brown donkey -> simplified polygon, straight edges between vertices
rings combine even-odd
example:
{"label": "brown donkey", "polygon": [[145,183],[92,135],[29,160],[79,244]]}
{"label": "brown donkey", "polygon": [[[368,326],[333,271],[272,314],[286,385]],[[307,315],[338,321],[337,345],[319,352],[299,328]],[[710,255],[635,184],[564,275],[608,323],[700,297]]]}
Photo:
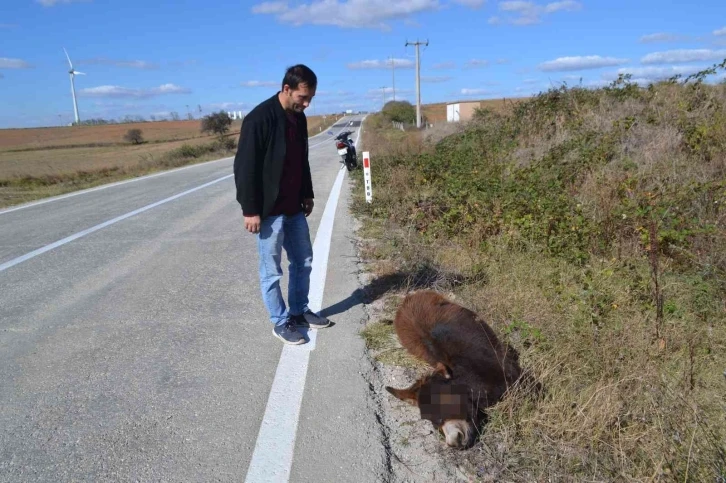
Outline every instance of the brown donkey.
{"label": "brown donkey", "polygon": [[394,396],[419,408],[422,418],[431,421],[435,428],[443,434],[449,447],[464,448],[473,445],[478,427],[484,415],[483,410],[497,402],[522,373],[516,352],[511,348],[501,343],[492,330],[477,314],[448,300],[434,291],[424,290],[407,295],[398,310],[394,322],[395,329],[402,346],[414,356],[425,361],[434,368],[433,373],[420,378],[410,387],[405,389],[385,388]]}

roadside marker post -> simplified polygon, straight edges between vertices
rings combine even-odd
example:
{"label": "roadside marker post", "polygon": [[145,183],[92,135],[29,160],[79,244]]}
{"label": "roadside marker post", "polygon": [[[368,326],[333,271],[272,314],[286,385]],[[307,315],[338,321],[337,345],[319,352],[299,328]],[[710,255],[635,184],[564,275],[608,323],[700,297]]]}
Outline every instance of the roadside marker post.
{"label": "roadside marker post", "polygon": [[363,154],[364,183],[365,184],[366,202],[368,203],[372,203],[372,187],[370,169],[370,156],[368,151],[364,151]]}

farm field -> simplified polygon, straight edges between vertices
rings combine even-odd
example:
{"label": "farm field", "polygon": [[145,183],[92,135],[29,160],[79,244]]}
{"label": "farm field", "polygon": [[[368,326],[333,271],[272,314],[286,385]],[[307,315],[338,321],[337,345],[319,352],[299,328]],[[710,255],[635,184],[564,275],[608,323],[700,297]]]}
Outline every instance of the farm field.
{"label": "farm field", "polygon": [[[88,126],[73,126],[0,130],[0,208],[40,198],[91,187],[99,184],[142,175],[156,171],[233,155],[241,126],[241,120],[234,120],[222,145],[215,136],[200,132],[200,120],[128,123]],[[322,116],[308,116],[308,133],[313,136],[332,124],[342,116]],[[130,129],[142,130],[143,142],[135,145],[123,139]]]}

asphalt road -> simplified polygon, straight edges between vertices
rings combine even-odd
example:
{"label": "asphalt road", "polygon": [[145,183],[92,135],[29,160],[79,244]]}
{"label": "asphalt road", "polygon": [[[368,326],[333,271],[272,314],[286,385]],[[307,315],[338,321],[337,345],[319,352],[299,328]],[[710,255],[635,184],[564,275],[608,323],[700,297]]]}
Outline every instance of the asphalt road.
{"label": "asphalt road", "polygon": [[[255,237],[243,230],[241,210],[235,199],[231,157],[154,176],[0,212],[0,482],[39,481],[245,481],[284,345],[274,337],[259,292]],[[319,331],[309,359],[297,426],[290,429],[295,439],[288,481],[330,482],[383,480],[387,465],[377,422],[367,397],[366,362],[358,332],[364,313],[355,295],[358,284],[348,203],[347,173],[344,178],[335,215],[321,309],[336,325]],[[310,155],[316,205],[308,221],[314,239],[340,168],[332,137],[323,133],[310,139]],[[360,115],[336,123],[333,131],[360,129]],[[273,447],[257,450],[268,455],[279,450]]]}

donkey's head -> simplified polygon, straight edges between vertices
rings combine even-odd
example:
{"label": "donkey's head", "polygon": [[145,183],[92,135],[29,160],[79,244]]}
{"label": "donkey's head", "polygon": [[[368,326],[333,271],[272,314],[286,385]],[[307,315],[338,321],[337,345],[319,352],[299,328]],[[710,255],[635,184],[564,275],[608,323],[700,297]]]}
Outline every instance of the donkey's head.
{"label": "donkey's head", "polygon": [[401,400],[418,407],[422,418],[430,421],[437,430],[442,433],[448,446],[461,449],[471,446],[475,442],[476,431],[481,415],[478,409],[478,401],[473,398],[471,388],[452,374],[450,369],[439,363],[435,372],[420,378],[410,387],[403,389],[398,389],[386,386],[386,390]]}

